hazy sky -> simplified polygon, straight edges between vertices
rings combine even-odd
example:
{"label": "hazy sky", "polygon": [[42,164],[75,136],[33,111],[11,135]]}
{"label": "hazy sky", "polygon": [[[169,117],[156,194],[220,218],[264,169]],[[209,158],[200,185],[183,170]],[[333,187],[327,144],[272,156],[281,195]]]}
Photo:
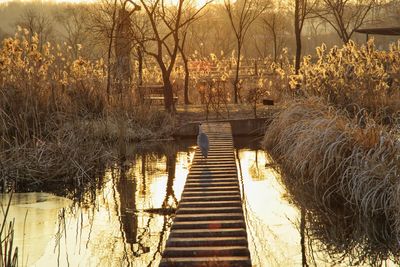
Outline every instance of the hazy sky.
{"label": "hazy sky", "polygon": [[[74,3],[87,2],[94,2],[97,0],[17,0],[16,1],[23,2],[59,2],[57,3],[66,2]],[[1,3],[11,2],[15,0],[0,0],[0,4]]]}
{"label": "hazy sky", "polygon": [[[97,0],[0,0],[0,5],[1,3],[14,2],[12,1],[21,2],[41,2],[45,3],[46,2],[65,3],[89,3],[99,1]],[[204,5],[206,1],[207,0],[197,0],[197,5]],[[222,1],[219,0],[214,0],[214,3],[218,3]],[[177,0],[169,0],[173,2],[171,3],[176,3]]]}

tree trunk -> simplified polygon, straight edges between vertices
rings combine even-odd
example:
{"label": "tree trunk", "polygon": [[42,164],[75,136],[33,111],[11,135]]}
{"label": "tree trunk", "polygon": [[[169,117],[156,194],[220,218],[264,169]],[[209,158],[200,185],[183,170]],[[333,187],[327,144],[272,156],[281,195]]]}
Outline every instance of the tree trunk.
{"label": "tree trunk", "polygon": [[138,103],[141,103],[142,105],[143,99],[143,93],[145,93],[141,91],[144,89],[140,87],[143,85],[143,55],[142,50],[140,46],[139,45],[137,49],[138,61],[138,82],[137,93],[137,97]]}
{"label": "tree trunk", "polygon": [[164,102],[165,110],[170,113],[174,113],[175,112],[175,108],[174,106],[172,85],[169,78],[170,74],[169,76],[166,72],[164,75],[163,73],[164,92]]}
{"label": "tree trunk", "polygon": [[301,43],[301,37],[300,18],[300,13],[299,15],[300,10],[298,9],[300,9],[299,4],[300,6],[300,0],[296,0],[295,3],[295,18],[294,22],[296,45],[295,65],[295,72],[296,76],[299,72],[300,66],[301,48],[302,50]]}
{"label": "tree trunk", "polygon": [[116,78],[117,82],[118,90],[120,94],[126,94],[127,90],[130,86],[132,78],[131,63],[131,51],[132,43],[130,37],[131,21],[129,16],[129,12],[124,8],[120,8],[118,12],[117,21],[115,28],[115,45],[114,45],[116,61],[115,70]]}
{"label": "tree trunk", "polygon": [[255,100],[253,104],[253,106],[254,118],[257,119],[257,101]]}
{"label": "tree trunk", "polygon": [[108,46],[107,61],[107,86],[106,84],[107,98],[108,102],[110,101],[111,81],[111,59],[112,51],[113,39],[116,21],[116,12],[117,0],[115,0],[114,3],[114,8],[112,18],[112,23],[110,37]]}
{"label": "tree trunk", "polygon": [[302,46],[301,42],[301,38],[300,33],[296,33],[296,48],[295,65],[295,73],[296,75],[299,74],[300,65],[301,55]]}
{"label": "tree trunk", "polygon": [[273,32],[273,37],[274,53],[274,62],[277,62],[277,36],[275,30]]}
{"label": "tree trunk", "polygon": [[107,57],[107,83],[106,87],[107,97],[108,103],[110,100],[111,76],[111,60],[112,46],[112,42],[113,38],[111,35],[109,42]]}
{"label": "tree trunk", "polygon": [[184,64],[185,77],[184,80],[184,104],[187,105],[191,104],[189,100],[189,78],[190,72],[189,74],[188,60],[186,56],[182,53],[181,53]]}
{"label": "tree trunk", "polygon": [[139,86],[143,85],[143,55],[140,45],[137,49],[138,59],[138,84]]}
{"label": "tree trunk", "polygon": [[237,104],[238,104],[238,94],[239,76],[240,63],[241,51],[241,43],[242,42],[238,41],[237,45],[238,50],[237,57],[237,61],[235,73],[234,84],[234,103]]}

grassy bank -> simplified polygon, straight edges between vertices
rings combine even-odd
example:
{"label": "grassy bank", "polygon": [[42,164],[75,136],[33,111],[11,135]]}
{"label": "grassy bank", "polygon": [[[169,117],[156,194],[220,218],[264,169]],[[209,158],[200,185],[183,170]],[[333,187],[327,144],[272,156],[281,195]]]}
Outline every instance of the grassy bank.
{"label": "grassy bank", "polygon": [[394,128],[376,123],[372,118],[365,116],[361,119],[353,118],[345,111],[334,108],[321,99],[311,98],[290,102],[286,108],[276,115],[267,131],[263,142],[264,146],[273,156],[280,166],[283,181],[295,203],[301,207],[306,203],[308,209],[325,213],[325,217],[317,216],[313,219],[338,217],[344,214],[349,218],[358,217],[377,222],[377,226],[387,225],[386,236],[391,236],[392,243],[381,237],[382,231],[375,230],[369,232],[368,239],[373,243],[379,244],[394,251],[399,252],[400,229],[400,144],[398,132]]}
{"label": "grassy bank", "polygon": [[339,262],[345,258],[352,260],[349,264],[379,266],[388,258],[399,265],[400,245],[400,114],[399,68],[400,56],[400,42],[392,44],[387,51],[376,50],[372,39],[367,43],[360,46],[351,41],[340,48],[327,49],[325,45],[317,48],[317,56],[313,58],[309,56],[304,57],[298,76],[289,71],[284,73],[290,81],[289,85],[295,96],[294,100],[288,101],[279,113],[275,115],[265,134],[263,145],[278,163],[283,183],[289,192],[290,198],[300,209],[305,210],[310,245],[329,247],[330,255]]}

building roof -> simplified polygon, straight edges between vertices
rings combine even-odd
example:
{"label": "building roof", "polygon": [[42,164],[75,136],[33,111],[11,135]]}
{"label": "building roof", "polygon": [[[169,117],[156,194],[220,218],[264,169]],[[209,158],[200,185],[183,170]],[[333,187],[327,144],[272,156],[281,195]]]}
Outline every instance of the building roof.
{"label": "building roof", "polygon": [[367,34],[384,35],[400,35],[400,27],[387,27],[383,28],[368,28],[354,30],[356,31],[354,32]]}

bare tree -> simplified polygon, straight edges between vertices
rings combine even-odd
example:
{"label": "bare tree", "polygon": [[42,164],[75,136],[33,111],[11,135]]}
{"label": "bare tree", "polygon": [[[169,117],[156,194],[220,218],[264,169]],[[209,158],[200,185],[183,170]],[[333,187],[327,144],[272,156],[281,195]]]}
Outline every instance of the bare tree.
{"label": "bare tree", "polygon": [[234,38],[232,31],[230,31],[231,26],[229,21],[226,20],[225,7],[221,5],[210,5],[207,9],[207,16],[198,19],[189,29],[190,35],[188,41],[189,42],[188,46],[197,51],[201,57],[207,57],[210,53],[214,53],[222,51],[226,54],[229,54],[235,46]]}
{"label": "bare tree", "polygon": [[105,42],[107,43],[105,55],[106,57],[107,75],[107,79],[106,90],[108,101],[110,101],[111,88],[112,72],[111,74],[112,66],[112,50],[114,42],[115,35],[116,21],[117,16],[118,0],[103,0],[98,4],[93,6],[89,13],[90,17],[89,20],[88,31],[92,32],[97,39],[97,43],[101,44]]}
{"label": "bare tree", "polygon": [[[115,47],[116,67],[116,77],[118,84],[120,93],[122,93],[123,84],[130,86],[132,77],[131,68],[131,51],[134,45],[132,41],[131,34],[132,34],[131,29],[131,15],[136,11],[140,10],[140,6],[139,6],[130,0],[126,0],[121,3],[121,6],[118,11],[117,20],[115,30],[115,42],[114,49]],[[132,8],[128,7],[128,3],[134,6]]]}
{"label": "bare tree", "polygon": [[87,14],[84,9],[80,6],[74,7],[76,6],[66,6],[56,13],[54,17],[56,21],[60,24],[63,29],[61,35],[63,35],[64,39],[68,45],[72,48],[72,54],[74,58],[78,58],[79,49],[78,44],[82,45],[87,41],[88,37],[86,29],[86,22],[85,24]]}
{"label": "bare tree", "polygon": [[37,34],[39,39],[38,41],[39,51],[41,51],[44,44],[49,41],[52,36],[53,32],[53,24],[52,20],[48,17],[40,13],[33,9],[27,9],[21,16],[19,20],[17,21],[17,25],[27,29],[32,39],[33,34]]}
{"label": "bare tree", "polygon": [[[188,33],[189,33],[189,28],[195,21],[196,20],[200,18],[200,16],[198,16],[194,18],[194,20],[190,23],[185,25],[181,30],[181,37],[178,46],[179,52],[182,58],[183,63],[184,67],[185,76],[184,79],[184,104],[186,105],[190,104],[189,97],[189,80],[190,76],[189,69],[189,58],[188,58],[186,49]],[[191,15],[197,11],[193,4],[192,5],[185,9],[186,17],[190,17]]]}
{"label": "bare tree", "polygon": [[383,6],[385,7],[384,10],[386,9],[387,11],[388,17],[390,21],[389,23],[391,23],[394,25],[399,25],[400,23],[400,1],[398,0],[391,0],[390,2]]}
{"label": "bare tree", "polygon": [[359,28],[366,22],[369,12],[378,4],[376,0],[359,0],[355,1],[345,0],[322,0],[319,4],[314,13],[320,18],[328,23],[335,31],[343,42],[343,43],[347,43],[351,38],[354,32]]}
{"label": "bare tree", "polygon": [[237,57],[236,62],[235,75],[233,84],[234,86],[234,103],[237,104],[238,102],[239,72],[242,48],[247,34],[250,27],[259,16],[264,13],[269,6],[269,2],[266,2],[262,0],[240,0],[233,3],[229,0],[224,0],[225,7],[228,17],[236,38]]}
{"label": "bare tree", "polygon": [[312,10],[316,3],[314,0],[295,0],[294,15],[294,28],[296,44],[295,65],[295,73],[298,74],[300,67],[301,54],[302,48],[301,35],[305,20]]}
{"label": "bare tree", "polygon": [[287,27],[287,14],[282,10],[284,10],[279,2],[273,11],[265,13],[261,18],[261,24],[262,28],[266,29],[272,36],[273,46],[273,57],[275,63],[277,60],[278,53],[283,47],[283,38],[285,33],[289,31]]}
{"label": "bare tree", "polygon": [[[90,22],[88,26],[88,30],[98,37],[99,43],[102,43],[106,40],[107,45],[105,54],[107,59],[107,84],[106,88],[108,99],[110,101],[112,74],[113,64],[112,60],[113,56],[113,49],[119,53],[119,57],[121,57],[121,48],[123,50],[122,54],[126,55],[130,50],[131,47],[128,40],[122,40],[127,37],[127,30],[130,26],[130,16],[136,11],[141,8],[131,0],[102,0],[100,4],[95,5],[90,12]],[[118,36],[118,44],[115,43]],[[124,25],[128,23],[128,26]],[[116,61],[118,62],[118,57]]]}
{"label": "bare tree", "polygon": [[151,41],[156,45],[154,49],[143,47],[146,53],[154,57],[161,71],[162,75],[164,91],[164,105],[167,112],[175,112],[175,108],[173,98],[173,89],[171,81],[171,74],[174,68],[179,50],[181,33],[183,28],[194,21],[202,10],[209,2],[199,8],[192,14],[185,16],[185,10],[190,2],[186,0],[179,0],[177,4],[167,3],[162,0],[149,1],[147,0],[140,0],[142,6],[149,20],[152,31]]}
{"label": "bare tree", "polygon": [[183,61],[185,74],[184,81],[184,104],[186,105],[190,104],[189,97],[189,77],[190,79],[189,67],[188,62],[189,64],[189,59],[186,54],[185,49],[187,34],[188,33],[186,29],[183,33],[182,40],[179,45],[179,51],[181,55]]}

